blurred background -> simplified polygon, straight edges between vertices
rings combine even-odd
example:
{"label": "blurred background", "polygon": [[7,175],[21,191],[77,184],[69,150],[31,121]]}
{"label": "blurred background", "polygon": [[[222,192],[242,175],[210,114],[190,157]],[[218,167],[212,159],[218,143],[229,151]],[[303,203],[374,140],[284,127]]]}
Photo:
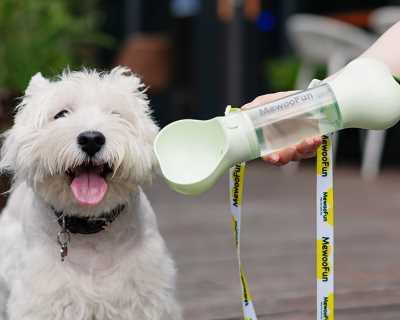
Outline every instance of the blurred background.
{"label": "blurred background", "polygon": [[[48,76],[54,76],[67,66],[74,69],[86,66],[107,69],[119,64],[126,65],[140,75],[148,86],[155,118],[161,127],[174,120],[188,117],[202,119],[222,114],[227,104],[239,106],[259,95],[271,92],[304,88],[313,77],[322,78],[340,68],[363,51],[382,33],[400,17],[400,1],[366,0],[326,1],[302,0],[162,0],[112,0],[0,0],[0,118],[2,127],[9,125],[9,116],[17,96],[21,95],[31,76],[39,71]],[[369,139],[367,134],[356,131],[344,132],[337,146],[337,161],[357,164],[362,162],[363,154],[372,159],[373,165],[366,174],[375,175],[382,159],[384,165],[390,165],[397,156],[397,148],[391,148],[399,132],[395,127],[387,136],[382,133]],[[377,144],[375,148],[367,148],[371,144]]]}
{"label": "blurred background", "polygon": [[[85,66],[108,69],[116,65],[126,65],[141,77],[147,86],[155,118],[161,127],[180,118],[206,119],[222,114],[227,104],[239,106],[264,93],[305,88],[313,78],[322,78],[338,70],[370,46],[383,32],[400,19],[400,1],[366,0],[319,1],[315,0],[87,0],[0,0],[0,127],[3,132],[12,122],[13,109],[32,75],[40,71],[46,76],[53,77],[67,67],[75,69]],[[345,130],[336,136],[335,150],[338,172],[338,219],[338,302],[341,319],[398,319],[400,308],[398,292],[400,281],[396,221],[400,203],[395,194],[396,185],[393,180],[398,168],[400,130],[397,126],[387,131]],[[250,278],[254,284],[256,304],[269,319],[309,319],[313,311],[313,199],[314,177],[310,160],[280,169],[264,168],[262,164],[255,162],[250,169],[249,187],[248,224],[245,231],[249,252],[243,256],[249,262]],[[198,198],[186,198],[173,193],[160,181],[149,192],[159,216],[161,228],[177,260],[180,271],[179,290],[189,319],[239,319],[240,313],[233,252],[225,203],[224,180],[210,193]],[[1,190],[7,190],[8,180],[2,177]],[[366,217],[371,218],[362,227],[358,223]]]}

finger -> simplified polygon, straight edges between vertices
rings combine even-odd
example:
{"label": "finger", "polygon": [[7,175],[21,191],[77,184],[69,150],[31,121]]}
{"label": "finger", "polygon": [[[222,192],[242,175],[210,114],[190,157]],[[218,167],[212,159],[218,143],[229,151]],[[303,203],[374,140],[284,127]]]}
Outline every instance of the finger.
{"label": "finger", "polygon": [[302,155],[303,159],[308,159],[312,158],[316,156],[316,152],[311,152],[313,153],[310,153]]}
{"label": "finger", "polygon": [[274,154],[270,154],[262,157],[264,161],[268,162],[275,165],[276,164],[280,161],[280,157],[278,153],[272,153]]}
{"label": "finger", "polygon": [[313,138],[309,138],[302,141],[302,142],[296,145],[296,151],[301,154],[302,153],[307,153],[315,149],[315,146]]}
{"label": "finger", "polygon": [[266,103],[271,102],[289,95],[294,93],[294,91],[290,91],[288,92],[278,92],[270,94],[268,94],[256,97],[254,100],[242,106],[243,109],[246,109],[258,106]]}
{"label": "finger", "polygon": [[319,146],[321,143],[321,139],[319,138],[309,138],[311,139],[307,139],[301,143],[297,145],[296,144],[296,149],[297,153],[301,156],[303,155],[314,154],[317,150]]}
{"label": "finger", "polygon": [[296,148],[292,146],[283,150],[279,151],[279,163],[278,161],[277,165],[282,165],[286,164],[292,160],[293,160],[296,154]]}
{"label": "finger", "polygon": [[311,158],[315,157],[316,153],[315,150],[314,152],[302,153],[296,153],[293,159],[293,161],[298,161]]}
{"label": "finger", "polygon": [[322,138],[319,136],[313,138],[314,142],[314,144],[318,146],[322,144]]}
{"label": "finger", "polygon": [[297,152],[302,153],[307,153],[316,151],[316,150],[321,143],[321,138],[319,137],[315,137],[313,138],[309,138],[301,142],[300,144],[296,145],[296,148]]}

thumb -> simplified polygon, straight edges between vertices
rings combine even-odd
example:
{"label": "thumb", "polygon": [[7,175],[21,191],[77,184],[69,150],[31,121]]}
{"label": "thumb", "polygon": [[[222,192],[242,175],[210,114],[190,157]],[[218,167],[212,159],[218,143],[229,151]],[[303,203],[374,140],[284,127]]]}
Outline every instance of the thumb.
{"label": "thumb", "polygon": [[297,91],[287,91],[285,92],[278,92],[270,94],[268,94],[256,97],[254,100],[246,104],[241,107],[243,109],[247,109],[262,105],[279,99],[290,95],[295,93]]}

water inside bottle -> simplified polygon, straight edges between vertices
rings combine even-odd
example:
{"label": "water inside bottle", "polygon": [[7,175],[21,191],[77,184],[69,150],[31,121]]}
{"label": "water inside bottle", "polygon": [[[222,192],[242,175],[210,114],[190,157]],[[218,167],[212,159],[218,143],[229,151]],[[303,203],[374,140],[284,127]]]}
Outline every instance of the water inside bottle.
{"label": "water inside bottle", "polygon": [[254,126],[259,144],[260,150],[260,157],[287,147],[300,142],[307,138],[319,136],[336,131],[342,128],[342,123],[339,109],[334,95],[328,84],[325,84],[320,86],[297,93],[264,105],[247,110],[245,112],[252,122]]}

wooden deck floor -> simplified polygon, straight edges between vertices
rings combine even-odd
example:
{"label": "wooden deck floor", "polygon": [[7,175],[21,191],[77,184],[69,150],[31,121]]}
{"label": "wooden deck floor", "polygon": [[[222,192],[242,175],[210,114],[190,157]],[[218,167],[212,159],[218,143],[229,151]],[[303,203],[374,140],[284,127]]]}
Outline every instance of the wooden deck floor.
{"label": "wooden deck floor", "polygon": [[[243,229],[243,261],[248,274],[254,302],[260,319],[283,320],[315,319],[314,214],[314,172],[312,167],[302,169],[293,176],[287,176],[279,169],[266,167],[258,161],[250,165],[246,179],[246,190]],[[368,183],[362,181],[355,169],[337,168],[335,172],[336,208],[336,316],[342,320],[400,320],[400,171],[386,171],[378,180]],[[164,183],[157,181],[147,192],[158,215],[160,228],[177,262],[179,296],[185,310],[185,320],[228,320],[241,319],[239,296],[240,292],[226,200],[226,179],[222,180],[213,190],[198,197],[186,197],[170,191]]]}

